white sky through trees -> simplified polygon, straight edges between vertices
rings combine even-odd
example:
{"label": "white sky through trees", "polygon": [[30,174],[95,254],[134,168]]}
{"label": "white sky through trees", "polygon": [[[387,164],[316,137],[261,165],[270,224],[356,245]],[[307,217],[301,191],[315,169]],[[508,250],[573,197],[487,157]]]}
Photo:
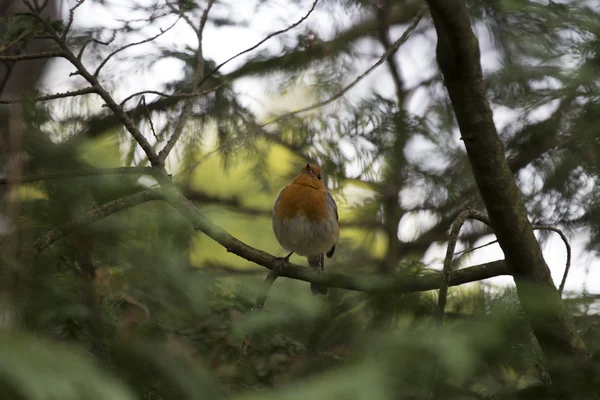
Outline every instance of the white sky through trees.
{"label": "white sky through trees", "polygon": [[[262,40],[269,33],[287,27],[307,13],[312,1],[297,2],[287,0],[269,1],[257,8],[257,1],[238,0],[217,3],[211,14],[230,18],[240,22],[247,22],[247,26],[227,26],[217,27],[209,22],[204,33],[203,47],[205,57],[219,63]],[[122,61],[123,57],[142,56],[159,44],[162,48],[179,49],[197,44],[195,34],[182,20],[175,28],[151,44],[135,47],[112,60],[102,71],[101,79],[114,94],[117,101],[138,90],[162,90],[164,82],[178,80],[183,76],[182,63],[174,60],[160,61],[144,73],[127,71],[135,66]],[[435,32],[432,28],[425,34],[414,35],[400,49],[395,56],[401,69],[406,88],[411,88],[435,74]],[[572,252],[571,270],[564,291],[600,293],[600,259],[584,251],[583,244],[584,230],[577,236],[570,237]],[[113,0],[107,8],[86,2],[76,10],[75,27],[113,26],[117,19],[129,20],[145,16],[131,11],[133,4],[154,4],[148,1]],[[236,81],[235,86],[242,104],[249,106],[260,116],[274,111],[273,93],[265,78],[245,78]],[[319,4],[307,21],[284,35],[288,43],[293,44],[297,35],[305,32],[308,27],[324,39],[331,37],[337,29],[350,25],[353,17],[337,15],[333,19],[328,9]],[[345,95],[349,98],[359,98],[372,89],[383,95],[393,95],[394,87],[384,63]],[[560,283],[565,266],[566,250],[558,235],[551,233],[542,249],[556,285]],[[57,92],[77,88],[81,80],[67,77],[73,68],[64,60],[56,60],[43,85],[48,92]],[[365,55],[354,68],[358,75],[367,69],[385,50],[375,41],[360,40],[358,44],[360,53]],[[424,229],[432,221],[421,213],[414,217],[402,219],[399,231],[400,239],[410,240],[416,231]],[[470,253],[466,264],[478,264],[503,258],[498,243]],[[253,52],[232,61],[220,70],[225,74],[237,68],[254,53],[266,50],[279,53],[282,49],[280,38],[273,38]],[[495,55],[486,32],[478,28],[484,72],[497,67]],[[424,261],[430,267],[441,268],[446,246],[433,245],[426,254]],[[494,119],[499,129],[514,122],[517,115],[511,110],[494,108]],[[413,113],[423,113],[427,95],[425,91],[416,91],[410,100],[409,111]],[[160,26],[165,28],[174,22],[177,16],[172,16],[150,26],[145,31],[146,37],[156,34]],[[295,98],[282,106],[290,111],[312,104],[312,99]],[[487,281],[501,285],[512,285],[512,277],[497,277]],[[411,153],[427,152],[426,146],[416,141],[411,144]],[[403,193],[402,200],[410,203],[418,199],[418,189],[413,193]],[[404,28],[396,28],[391,31],[392,41],[400,36]],[[493,240],[491,235],[478,240],[477,246]],[[347,169],[349,176],[358,171],[350,164]],[[127,36],[126,40],[131,41],[143,38]],[[348,76],[348,83],[356,77]],[[141,20],[139,27],[148,23]],[[549,113],[548,108],[539,113]],[[463,250],[459,244],[457,251]],[[152,95],[145,99],[151,101]]]}

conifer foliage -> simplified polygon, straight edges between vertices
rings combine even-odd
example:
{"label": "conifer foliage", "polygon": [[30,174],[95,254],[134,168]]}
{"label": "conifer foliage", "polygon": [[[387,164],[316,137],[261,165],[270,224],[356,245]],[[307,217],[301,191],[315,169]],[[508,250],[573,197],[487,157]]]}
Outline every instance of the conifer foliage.
{"label": "conifer foliage", "polygon": [[[593,399],[599,397],[597,294],[565,290],[572,257],[571,240],[581,244],[591,259],[600,245],[600,198],[596,191],[600,149],[595,116],[599,116],[600,8],[592,2],[513,0],[302,0],[230,2],[221,0],[145,1],[67,0],[10,0],[0,6],[0,326],[0,391],[6,399],[339,399]],[[271,231],[271,209],[279,191],[307,161],[318,165],[339,205],[341,240],[324,273],[315,273],[297,256],[280,269],[282,252]],[[554,282],[541,246],[554,236],[568,249],[563,280]],[[496,240],[506,258],[475,265],[469,257],[489,240]],[[330,286],[327,298],[311,298],[307,281]],[[510,287],[491,285],[487,278],[511,277]]]}

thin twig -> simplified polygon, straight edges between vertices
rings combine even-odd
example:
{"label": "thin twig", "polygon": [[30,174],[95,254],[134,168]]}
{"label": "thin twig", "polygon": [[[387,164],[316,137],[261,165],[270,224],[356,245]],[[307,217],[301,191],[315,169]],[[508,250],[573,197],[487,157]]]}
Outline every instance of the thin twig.
{"label": "thin twig", "polygon": [[117,49],[112,52],[102,61],[93,74],[94,77],[98,77],[101,70],[111,58],[120,52],[132,47],[150,42],[155,40],[161,36],[168,32],[179,22],[179,17],[170,26],[165,29],[160,29],[159,33],[153,36],[143,40],[136,42],[130,43]]}
{"label": "thin twig", "polygon": [[167,6],[174,12],[184,20],[192,29],[196,34],[198,36],[197,32],[197,28],[195,27],[193,22],[185,13],[185,12],[176,7],[171,3],[167,2]]}
{"label": "thin twig", "polygon": [[[257,312],[263,309],[265,303],[267,299],[269,291],[277,277],[279,276],[277,267],[270,271],[262,285],[261,290],[257,298],[255,305],[250,312]],[[251,347],[253,343],[253,333],[248,333],[245,337],[241,346],[240,353],[237,364],[239,366],[242,364]]]}
{"label": "thin twig", "polygon": [[[215,0],[209,0],[206,8],[202,14],[198,30],[196,31],[198,38],[198,47],[196,53],[196,68],[192,82],[192,92],[195,92],[200,87],[200,83],[204,75],[205,63],[203,52],[203,33],[208,17],[209,12]],[[194,101],[192,97],[185,102],[182,110],[181,115],[172,135],[167,142],[163,149],[159,152],[158,157],[160,163],[163,164],[171,151],[174,147],[182,133],[186,124],[192,113]]]}
{"label": "thin twig", "polygon": [[309,10],[304,16],[294,23],[286,28],[272,33],[268,35],[263,39],[254,45],[242,51],[231,57],[217,66],[212,70],[200,81],[199,86],[203,83],[211,76],[218,71],[225,65],[234,59],[242,55],[254,50],[273,37],[279,35],[288,31],[296,27],[306,20],[310,16],[314,10],[319,0],[314,0],[313,4]]}
{"label": "thin twig", "polygon": [[110,39],[106,41],[102,41],[98,39],[93,38],[93,37],[86,41],[81,47],[77,54],[77,58],[80,60],[82,59],[84,52],[88,45],[93,42],[104,46],[108,46],[111,43],[116,39],[116,31],[113,31]]}
{"label": "thin twig", "polygon": [[[69,16],[68,21],[60,38],[61,38],[62,41],[66,41],[66,38],[69,31],[72,25],[74,19],[74,15],[75,11],[78,7],[82,5],[85,0],[77,0],[74,6],[69,9]],[[40,10],[36,10],[37,13]]]}
{"label": "thin twig", "polygon": [[539,230],[547,230],[552,231],[558,234],[565,245],[566,249],[567,256],[565,268],[561,282],[559,288],[559,293],[562,295],[570,268],[571,264],[571,247],[567,238],[565,234],[558,228],[553,227],[544,225],[534,225],[532,229]]}
{"label": "thin twig", "polygon": [[482,245],[465,249],[461,251],[454,253],[454,256],[457,256],[469,253],[486,247],[496,243],[498,242],[497,240],[493,240]]}
{"label": "thin twig", "polygon": [[453,257],[455,248],[458,240],[458,236],[463,225],[467,219],[476,219],[490,226],[492,226],[487,216],[476,210],[470,209],[471,208],[461,211],[455,219],[450,232],[447,249],[441,276],[440,288],[438,298],[438,311],[437,316],[439,324],[443,323],[445,304],[446,306],[448,288],[451,278]]}
{"label": "thin twig", "polygon": [[[95,93],[97,93],[97,88],[93,87],[86,88],[77,90],[54,94],[41,96],[33,98],[34,101],[39,102],[78,96]],[[22,102],[27,99],[0,99],[0,104],[13,104]]]}
{"label": "thin twig", "polygon": [[166,98],[175,98],[173,99],[182,98],[189,98],[196,97],[208,94],[216,91],[226,85],[230,81],[226,81],[210,89],[205,90],[200,92],[191,93],[169,94],[162,92],[154,90],[146,90],[134,93],[125,98],[120,104],[120,106],[124,106],[126,102],[137,96],[147,94],[154,94]]}
{"label": "thin twig", "polygon": [[60,57],[64,57],[64,53],[61,51],[49,51],[47,52],[33,53],[8,56],[0,55],[0,61],[5,62],[14,62],[30,60],[43,59],[53,58]]}
{"label": "thin twig", "polygon": [[383,55],[369,68],[361,74],[352,82],[337,93],[326,100],[298,110],[284,114],[262,125],[263,127],[280,122],[293,116],[298,114],[320,108],[329,104],[337,100],[378,67],[385,62],[387,58],[396,52],[401,45],[407,41],[411,33],[415,30],[425,11],[421,10],[415,17],[411,23],[399,39],[394,42],[391,47],[387,49]]}
{"label": "thin twig", "polygon": [[144,108],[144,111],[147,119],[150,125],[151,129],[153,135],[157,141],[160,141],[155,131],[154,125],[149,111],[145,100],[145,96],[141,96],[141,102]]}

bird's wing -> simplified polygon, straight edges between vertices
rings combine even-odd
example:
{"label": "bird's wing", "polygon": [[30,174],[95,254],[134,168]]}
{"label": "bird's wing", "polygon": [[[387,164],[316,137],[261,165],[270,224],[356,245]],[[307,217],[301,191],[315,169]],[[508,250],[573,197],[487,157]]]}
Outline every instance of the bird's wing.
{"label": "bird's wing", "polygon": [[[326,202],[327,206],[330,211],[333,210],[335,213],[336,219],[339,223],[339,219],[337,205],[334,198],[333,197],[328,190],[327,192],[326,190]],[[334,254],[336,248],[335,244],[326,254],[328,258],[331,258]]]}
{"label": "bird's wing", "polygon": [[281,197],[283,193],[288,187],[289,185],[285,187],[284,187],[278,196],[274,204],[273,211],[274,214],[276,210]]}
{"label": "bird's wing", "polygon": [[329,209],[335,211],[336,221],[340,221],[339,220],[337,205],[334,198],[333,197],[328,190],[327,192],[326,190],[326,203]]}

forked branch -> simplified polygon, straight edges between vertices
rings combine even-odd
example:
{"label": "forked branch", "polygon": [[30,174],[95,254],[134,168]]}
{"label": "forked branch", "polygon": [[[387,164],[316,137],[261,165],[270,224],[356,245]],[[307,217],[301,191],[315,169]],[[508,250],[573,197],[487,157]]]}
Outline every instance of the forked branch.
{"label": "forked branch", "polygon": [[441,275],[440,288],[438,298],[438,312],[437,316],[439,324],[443,323],[444,311],[447,299],[448,287],[450,283],[453,270],[452,265],[456,245],[458,240],[458,236],[463,225],[467,219],[476,219],[486,224],[491,227],[491,223],[486,215],[476,210],[472,209],[465,209],[456,218],[452,226],[448,241],[447,250]]}

